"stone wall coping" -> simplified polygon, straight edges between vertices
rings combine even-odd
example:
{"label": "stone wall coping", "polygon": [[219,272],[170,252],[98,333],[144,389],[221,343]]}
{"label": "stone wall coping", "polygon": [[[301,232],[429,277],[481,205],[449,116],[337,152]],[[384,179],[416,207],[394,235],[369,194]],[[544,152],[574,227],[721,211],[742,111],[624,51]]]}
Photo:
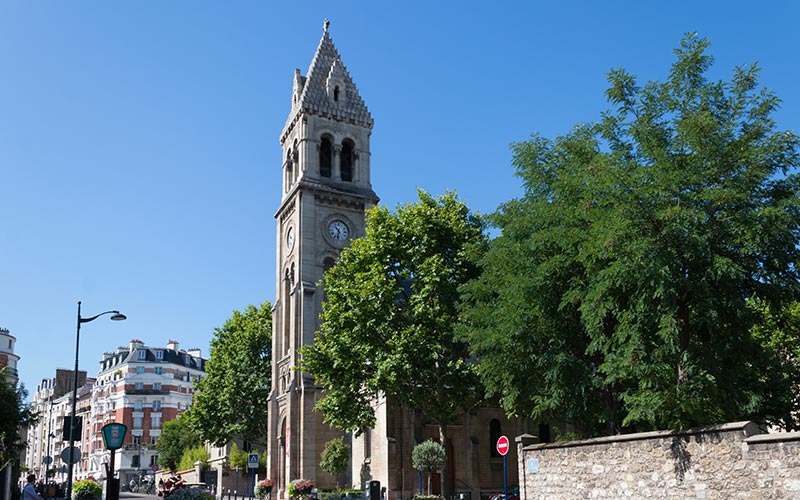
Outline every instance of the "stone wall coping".
{"label": "stone wall coping", "polygon": [[745,441],[748,445],[765,443],[782,442],[800,441],[800,432],[775,432],[777,433],[761,434],[749,437]]}
{"label": "stone wall coping", "polygon": [[[751,421],[742,421],[711,426],[697,427],[682,431],[657,431],[609,436],[573,441],[534,444],[523,447],[522,451],[578,447],[612,443],[654,439],[715,433],[743,431],[745,437],[749,440],[754,439],[752,436],[760,433],[758,425]],[[775,440],[800,440],[800,433],[784,433],[784,437]],[[797,438],[791,439],[786,438],[786,434],[798,434]],[[766,434],[763,436],[778,436],[778,434]]]}

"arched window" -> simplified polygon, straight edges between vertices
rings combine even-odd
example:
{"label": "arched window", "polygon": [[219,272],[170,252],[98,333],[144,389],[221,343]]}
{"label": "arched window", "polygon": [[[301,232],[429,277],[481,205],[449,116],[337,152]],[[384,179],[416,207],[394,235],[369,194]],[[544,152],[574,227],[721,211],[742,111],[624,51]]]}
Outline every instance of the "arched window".
{"label": "arched window", "polygon": [[298,141],[299,140],[295,139],[293,144],[293,148],[291,153],[293,166],[295,167],[293,172],[292,183],[294,183],[299,175],[300,168],[299,157],[299,152]]}
{"label": "arched window", "polygon": [[334,100],[338,102],[339,98],[339,86],[335,86],[334,91]]}
{"label": "arched window", "polygon": [[291,147],[287,152],[286,162],[285,185],[285,190],[288,191],[290,187],[293,182],[293,157]]}
{"label": "arched window", "polygon": [[352,181],[352,174],[354,155],[354,144],[350,139],[345,139],[342,143],[341,155],[340,162],[341,180],[349,182]]}
{"label": "arched window", "polygon": [[502,431],[500,422],[496,419],[492,419],[490,423],[490,438],[489,442],[490,450],[490,457],[499,457],[501,456],[497,450],[496,447],[497,442],[502,435]]}
{"label": "arched window", "polygon": [[291,306],[290,304],[291,298],[291,284],[292,280],[288,267],[285,272],[283,287],[283,302],[281,306],[283,310],[283,331],[284,329],[282,352],[284,354],[288,353],[290,345]]}
{"label": "arched window", "polygon": [[332,142],[329,136],[322,136],[321,141],[319,155],[319,159],[320,177],[331,177],[332,163],[333,154],[332,153]]}

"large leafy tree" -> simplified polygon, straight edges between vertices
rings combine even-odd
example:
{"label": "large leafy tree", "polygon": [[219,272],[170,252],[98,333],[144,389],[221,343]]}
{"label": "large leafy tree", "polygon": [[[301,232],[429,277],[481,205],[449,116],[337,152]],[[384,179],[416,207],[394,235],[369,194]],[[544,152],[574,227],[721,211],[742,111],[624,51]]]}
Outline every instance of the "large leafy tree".
{"label": "large leafy tree", "polygon": [[155,448],[158,453],[158,464],[160,468],[167,470],[175,471],[179,470],[182,457],[186,451],[198,446],[202,443],[198,434],[189,426],[186,418],[182,415],[175,419],[164,423],[163,430],[155,444]]}
{"label": "large leafy tree", "polygon": [[482,222],[452,192],[436,198],[420,190],[418,202],[402,205],[393,213],[384,207],[375,207],[368,212],[366,235],[343,251],[337,263],[324,276],[325,299],[316,341],[303,349],[303,366],[326,390],[317,405],[326,422],[345,430],[359,431],[373,427],[375,420],[373,402],[382,394],[399,404],[422,410],[426,417],[438,424],[443,443],[447,424],[482,398],[474,364],[467,362],[468,354],[465,344],[454,338],[460,286],[478,275],[473,253],[479,251],[485,243]]}
{"label": "large leafy tree", "polygon": [[18,429],[28,424],[32,417],[29,407],[24,401],[28,393],[21,384],[17,385],[9,381],[6,367],[0,367],[0,446],[0,471],[18,459],[20,452],[25,444],[20,439]]}
{"label": "large leafy tree", "polygon": [[271,384],[271,306],[268,301],[257,307],[250,305],[242,312],[235,310],[232,317],[227,320],[221,328],[216,328],[211,344],[209,359],[206,364],[206,376],[196,384],[193,403],[186,414],[189,423],[198,433],[202,439],[220,447],[235,437],[261,444],[266,444],[267,426],[267,401]]}
{"label": "large leafy tree", "polygon": [[525,187],[524,197],[504,204],[491,219],[501,232],[484,259],[482,277],[467,287],[468,305],[463,311],[463,332],[480,360],[481,376],[490,394],[498,395],[508,412],[568,420],[585,434],[614,433],[626,429],[671,428],[748,418],[795,427],[797,405],[785,385],[771,386],[788,367],[775,356],[774,346],[752,331],[761,316],[747,305],[752,299],[775,311],[798,296],[798,237],[800,233],[800,205],[798,201],[798,137],[788,131],[777,131],[772,116],[780,101],[773,93],[758,86],[758,65],[736,68],[730,81],[710,81],[706,75],[712,63],[708,41],[691,34],[682,41],[667,79],[640,84],[623,69],[611,70],[607,95],[613,109],[603,114],[598,123],[577,125],[570,134],[550,140],[537,136],[513,146],[514,164]]}

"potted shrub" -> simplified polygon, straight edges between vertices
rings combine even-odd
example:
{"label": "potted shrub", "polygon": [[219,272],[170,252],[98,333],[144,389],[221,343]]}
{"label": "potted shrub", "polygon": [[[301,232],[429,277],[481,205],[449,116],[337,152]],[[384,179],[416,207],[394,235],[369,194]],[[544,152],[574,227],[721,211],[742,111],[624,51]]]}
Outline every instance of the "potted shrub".
{"label": "potted shrub", "polygon": [[101,500],[102,496],[102,487],[97,483],[91,480],[85,480],[81,481],[78,481],[73,484],[72,495],[72,500]]}
{"label": "potted shrub", "polygon": [[260,499],[263,500],[270,497],[273,486],[273,481],[269,479],[264,479],[256,484],[254,492],[255,496]]}
{"label": "potted shrub", "polygon": [[[435,472],[441,472],[444,468],[446,464],[446,454],[443,446],[439,443],[429,440],[421,443],[415,446],[412,452],[412,465],[414,469],[428,473],[427,488],[427,497],[431,497],[431,475]],[[421,498],[418,494],[417,498]]]}
{"label": "potted shrub", "polygon": [[314,484],[313,480],[309,479],[298,479],[290,482],[288,489],[288,493],[291,498],[296,498],[307,497],[311,495]]}

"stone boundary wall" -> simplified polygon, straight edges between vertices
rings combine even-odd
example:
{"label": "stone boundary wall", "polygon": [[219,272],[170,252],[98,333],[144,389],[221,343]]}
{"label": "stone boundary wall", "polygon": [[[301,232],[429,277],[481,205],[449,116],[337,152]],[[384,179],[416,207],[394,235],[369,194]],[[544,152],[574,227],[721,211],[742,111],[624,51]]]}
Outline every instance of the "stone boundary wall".
{"label": "stone boundary wall", "polygon": [[578,441],[528,445],[533,436],[518,436],[517,440],[521,500],[632,499],[663,500],[701,499],[716,500],[743,499],[800,499],[800,432],[764,434],[754,422],[739,422],[681,432],[664,431],[614,436]]}

